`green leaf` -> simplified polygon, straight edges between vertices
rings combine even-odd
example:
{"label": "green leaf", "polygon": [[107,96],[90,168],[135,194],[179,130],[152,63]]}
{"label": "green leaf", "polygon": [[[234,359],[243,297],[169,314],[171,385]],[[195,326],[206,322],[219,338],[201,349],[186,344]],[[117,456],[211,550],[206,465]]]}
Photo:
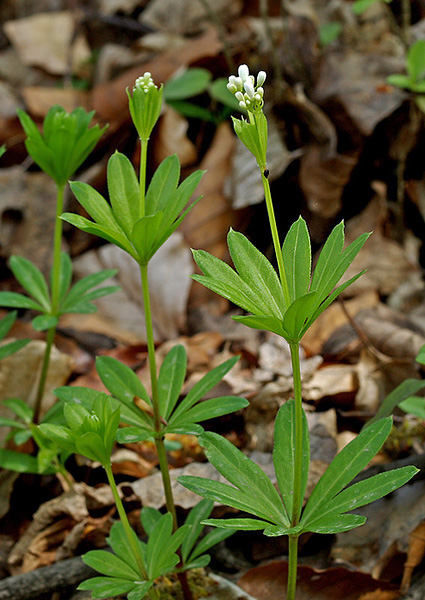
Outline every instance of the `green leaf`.
{"label": "green leaf", "polygon": [[281,320],[283,314],[283,310],[285,306],[282,289],[276,272],[265,256],[242,234],[231,229],[227,238],[229,250],[232,260],[239,275],[252,291],[256,299],[256,305],[260,308],[261,312],[267,315],[272,315]]}
{"label": "green leaf", "polygon": [[215,504],[210,500],[204,499],[199,502],[190,510],[186,519],[185,524],[190,526],[189,534],[187,535],[182,544],[181,549],[183,562],[186,563],[194,547],[195,543],[202,531],[203,527],[200,522],[209,517]]}
{"label": "green leaf", "polygon": [[50,329],[57,326],[59,322],[59,318],[53,315],[43,314],[44,315],[39,315],[32,320],[32,325],[36,331],[42,331]]}
{"label": "green leaf", "polygon": [[380,419],[389,416],[398,405],[425,387],[425,381],[418,379],[409,378],[405,380],[392,391],[384,400],[376,415],[366,423],[365,428],[367,428]]}
{"label": "green leaf", "polygon": [[208,525],[216,527],[230,529],[234,531],[243,530],[249,531],[259,530],[263,530],[271,525],[269,522],[257,519],[245,518],[235,518],[231,519],[205,519],[203,522],[204,525]]}
{"label": "green leaf", "polygon": [[417,396],[411,396],[404,401],[399,404],[399,408],[403,410],[406,414],[413,414],[421,419],[425,419],[425,398]]}
{"label": "green leaf", "polygon": [[116,151],[110,159],[108,163],[108,171],[107,176],[109,195],[115,220],[126,234],[129,238],[135,223],[139,218],[140,190],[136,174],[133,165],[126,156]]}
{"label": "green leaf", "polygon": [[257,160],[257,164],[261,167],[265,167],[266,163],[267,137],[267,121],[263,111],[255,115],[255,123],[242,120],[232,117],[234,131],[241,141],[254,156]]}
{"label": "green leaf", "polygon": [[190,409],[181,416],[179,420],[171,419],[169,424],[172,426],[177,426],[181,422],[186,421],[189,423],[196,423],[215,418],[238,411],[249,406],[249,402],[245,399],[234,396],[228,396],[224,397],[214,398],[199,403]]}
{"label": "green leaf", "polygon": [[[273,462],[280,493],[288,515],[292,515],[293,511],[293,491],[294,487],[295,459],[295,402],[292,398],[282,406],[279,410],[275,420],[274,437]],[[303,409],[302,414],[302,463],[303,465],[300,495],[301,509],[307,485],[310,456],[309,429],[305,413]]]}
{"label": "green leaf", "polygon": [[40,431],[47,437],[55,443],[58,447],[62,449],[73,453],[76,451],[75,440],[75,436],[73,436],[68,428],[49,423],[41,423],[39,426]]}
{"label": "green leaf", "polygon": [[257,304],[258,300],[257,296],[251,289],[233,269],[223,261],[202,250],[192,250],[193,256],[196,263],[205,275],[192,275],[192,279],[244,309],[254,314],[262,314],[262,311]]}
{"label": "green leaf", "polygon": [[220,503],[255,515],[263,519],[270,519],[273,523],[274,519],[269,518],[268,511],[264,509],[261,502],[258,502],[253,494],[248,494],[234,487],[221,482],[194,476],[180,476],[178,479],[179,483],[188,489],[201,496]]}
{"label": "green leaf", "polygon": [[[136,573],[139,572],[138,562],[129,546],[129,542],[123,526],[121,522],[115,522],[111,527],[107,541],[116,556],[128,564]],[[131,534],[134,538],[137,546],[139,541],[135,533],[132,529]]]}
{"label": "green leaf", "polygon": [[386,81],[388,84],[403,89],[411,90],[412,84],[412,80],[407,75],[401,74],[394,74],[387,76]]}
{"label": "green leaf", "polygon": [[133,405],[135,398],[140,398],[149,405],[152,405],[147,391],[139,378],[133,370],[116,359],[108,356],[101,356],[96,359],[96,369],[103,383],[113,396],[128,405]]}
{"label": "green leaf", "polygon": [[11,427],[15,429],[19,429],[27,431],[27,426],[22,423],[18,421],[12,420],[14,419],[8,418],[0,417],[0,426],[7,427]]}
{"label": "green leaf", "polygon": [[1,360],[17,352],[24,347],[30,342],[30,339],[19,339],[21,340],[16,340],[8,343],[4,345],[0,346],[0,360]]}
{"label": "green leaf", "polygon": [[379,0],[356,0],[353,3],[351,7],[354,14],[359,15],[360,15],[365,11],[371,6],[377,2]]}
{"label": "green leaf", "polygon": [[17,315],[17,311],[16,310],[8,313],[4,318],[0,320],[0,340],[3,340],[9,332],[16,320]]}
{"label": "green leaf", "polygon": [[12,292],[0,291],[0,306],[14,308],[19,308],[30,309],[39,311],[43,312],[44,308],[37,302],[28,297],[18,293]]}
{"label": "green leaf", "polygon": [[0,448],[0,466],[1,468],[20,473],[29,473],[38,474],[38,463],[37,458],[26,454],[2,448]]}
{"label": "green leaf", "polygon": [[161,211],[154,214],[148,215],[143,217],[136,222],[131,233],[131,241],[137,253],[138,261],[141,265],[146,265],[150,260],[162,244],[158,240],[158,235],[164,215]]}
{"label": "green leaf", "polygon": [[413,82],[418,82],[425,78],[425,40],[421,39],[413,44],[410,48],[408,52],[407,61],[407,70],[410,77]]}
{"label": "green leaf", "polygon": [[285,336],[288,342],[298,342],[301,338],[305,329],[306,324],[309,322],[309,316],[314,314],[314,309],[317,304],[318,292],[312,291],[296,299],[289,307],[284,316],[282,326],[287,333],[287,337]]}
{"label": "green leaf", "polygon": [[150,437],[152,437],[155,432],[154,427],[148,429],[140,426],[136,427],[125,427],[118,430],[117,435],[117,441],[122,444],[136,443],[139,442],[144,441]]}
{"label": "green leaf", "polygon": [[362,430],[360,434],[339,452],[320,479],[313,491],[304,510],[301,521],[303,526],[322,514],[331,500],[349,484],[356,476],[370,461],[380,449],[387,437],[392,425],[391,418],[381,420]]}
{"label": "green leaf", "polygon": [[79,215],[70,213],[65,213],[61,215],[61,219],[67,222],[81,230],[99,237],[118,246],[137,260],[137,255],[123,232],[118,233],[102,225],[99,225]]}
{"label": "green leaf", "polygon": [[179,562],[179,557],[174,553],[183,541],[183,537],[187,534],[187,530],[184,526],[178,529],[175,534],[172,534],[173,523],[172,522],[172,516],[169,512],[160,517],[149,536],[146,553],[146,559],[149,578],[154,579],[168,571]]}
{"label": "green leaf", "polygon": [[76,438],[75,445],[77,453],[92,460],[100,462],[103,467],[107,466],[110,462],[110,455],[106,448],[102,437],[97,432],[90,431]]}
{"label": "green leaf", "polygon": [[110,206],[103,196],[88,184],[81,182],[71,182],[70,185],[71,189],[79,202],[96,223],[112,233],[123,237],[123,231],[119,224],[118,224]]}
{"label": "green leaf", "polygon": [[21,399],[15,398],[8,398],[2,402],[2,405],[14,412],[24,423],[29,424],[33,421],[33,408],[29,407],[27,403]]}
{"label": "green leaf", "polygon": [[323,519],[329,518],[331,521],[332,515],[338,514],[357,509],[378,499],[392,492],[402,486],[413,477],[419,470],[415,467],[411,466],[407,466],[378,474],[350,486],[342,491],[323,506],[319,517],[315,519],[307,519],[303,526],[303,531],[317,531],[316,527],[317,523],[323,524]]}
{"label": "green leaf", "polygon": [[240,357],[235,356],[222,363],[210,371],[199,380],[192,388],[184,399],[173,413],[172,418],[175,419],[183,415],[197,402],[202,399],[204,395],[214,388],[233,367]]}
{"label": "green leaf", "polygon": [[415,361],[421,364],[421,365],[425,365],[425,343],[421,348],[417,356],[416,355]]}
{"label": "green leaf", "polygon": [[283,327],[282,321],[277,319],[273,317],[265,316],[261,316],[245,315],[243,316],[232,316],[232,319],[254,329],[266,330],[286,338],[291,336]]}
{"label": "green leaf", "polygon": [[133,589],[134,589],[135,585],[134,581],[130,581],[129,579],[124,579],[109,577],[94,577],[82,582],[76,589],[86,591],[92,591],[92,598],[97,599],[104,599],[126,594]]}
{"label": "green leaf", "polygon": [[[233,535],[234,530],[224,530],[223,528],[219,528],[208,532],[200,541],[195,547],[193,551],[190,555],[188,559],[190,563],[196,559],[223,540]],[[201,524],[202,526],[207,524],[205,520]]]}
{"label": "green leaf", "polygon": [[113,577],[129,580],[134,582],[140,579],[140,574],[135,570],[125,561],[111,553],[103,550],[93,550],[95,551],[90,551],[82,556],[83,562],[100,573]]}
{"label": "green leaf", "polygon": [[322,534],[331,534],[344,532],[363,525],[367,519],[365,516],[350,514],[338,514],[332,513],[331,515],[320,517],[313,523],[307,525],[303,531],[309,531]]}
{"label": "green leaf", "polygon": [[166,356],[161,367],[158,378],[158,387],[159,407],[161,416],[167,421],[179,398],[185,380],[187,365],[187,357],[185,348],[180,344],[173,347]]}
{"label": "green leaf", "polygon": [[325,23],[319,28],[319,41],[322,48],[326,47],[339,37],[343,29],[343,27],[341,23],[334,21]]}
{"label": "green leaf", "polygon": [[291,227],[287,234],[282,249],[286,276],[291,302],[308,293],[310,284],[311,270],[311,249],[310,238],[306,223],[302,217],[300,217]]}
{"label": "green leaf", "polygon": [[[66,252],[62,252],[60,258],[60,266],[59,289],[59,303],[61,303],[68,291],[71,284],[73,271],[72,261],[70,257]],[[52,280],[53,271],[52,269],[50,277]],[[50,281],[50,285],[52,285],[52,281]]]}
{"label": "green leaf", "polygon": [[9,261],[10,267],[16,279],[22,286],[43,308],[47,313],[50,309],[50,303],[49,292],[45,278],[39,269],[30,261],[22,257],[16,256],[12,256]]}
{"label": "green leaf", "polygon": [[209,87],[209,92],[212,98],[217,101],[228,107],[235,112],[243,112],[239,105],[239,101],[235,97],[227,88],[228,78],[218,78],[211,83]]}
{"label": "green leaf", "polygon": [[64,299],[61,308],[64,312],[68,311],[75,303],[79,303],[82,297],[85,297],[88,291],[104,282],[108,279],[114,277],[117,273],[117,271],[112,269],[105,269],[107,270],[102,270],[97,273],[91,274],[81,279],[75,283]]}
{"label": "green leaf", "polygon": [[177,155],[173,154],[164,159],[157,168],[152,178],[147,191],[145,200],[146,210],[146,215],[152,215],[157,212],[159,205],[163,206],[168,204],[169,199],[176,190],[180,176],[180,164]]}
{"label": "green leaf", "polygon": [[143,528],[148,537],[150,536],[153,530],[163,514],[157,509],[152,507],[144,506],[141,511],[141,520]]}
{"label": "green leaf", "polygon": [[287,525],[288,518],[279,495],[268,477],[261,468],[246,456],[226,439],[219,435],[211,432],[205,432],[198,441],[204,447],[206,456],[215,467],[225,478],[248,496],[252,496],[252,490],[255,489],[255,504],[260,506],[263,513],[270,520]]}
{"label": "green leaf", "polygon": [[127,594],[127,600],[141,600],[145,598],[148,592],[152,586],[154,582],[152,581],[147,581],[142,583],[138,582],[136,586]]}
{"label": "green leaf", "polygon": [[190,68],[181,74],[167,81],[163,90],[163,97],[166,102],[178,100],[183,100],[200,94],[206,91],[211,80],[211,76],[210,72],[202,68]]}
{"label": "green leaf", "polygon": [[208,109],[197,105],[190,102],[177,100],[175,101],[169,101],[166,103],[176,111],[186,117],[191,118],[196,118],[206,122],[214,122],[215,124],[216,119],[214,114]]}

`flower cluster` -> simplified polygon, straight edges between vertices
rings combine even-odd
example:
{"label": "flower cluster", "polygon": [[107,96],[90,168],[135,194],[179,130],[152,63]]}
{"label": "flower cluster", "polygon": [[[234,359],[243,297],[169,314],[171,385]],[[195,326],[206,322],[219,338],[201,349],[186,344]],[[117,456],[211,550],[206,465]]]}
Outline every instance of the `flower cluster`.
{"label": "flower cluster", "polygon": [[161,112],[162,102],[162,85],[157,87],[152,78],[151,73],[145,72],[143,76],[139,77],[135,82],[131,94],[127,88],[127,93],[129,101],[129,108],[132,119],[141,140],[146,141],[148,140]]}
{"label": "flower cluster", "polygon": [[238,76],[230,75],[227,87],[230,92],[235,95],[241,109],[254,113],[261,111],[264,103],[263,97],[264,93],[264,90],[262,86],[266,78],[266,71],[259,71],[257,78],[257,82],[255,82],[255,77],[249,73],[249,69],[247,65],[244,64],[239,66],[238,71]]}
{"label": "flower cluster", "polygon": [[136,91],[136,89],[143,89],[144,93],[148,93],[149,89],[153,87],[157,88],[153,80],[150,72],[145,72],[144,75],[136,79],[133,89],[133,91]]}

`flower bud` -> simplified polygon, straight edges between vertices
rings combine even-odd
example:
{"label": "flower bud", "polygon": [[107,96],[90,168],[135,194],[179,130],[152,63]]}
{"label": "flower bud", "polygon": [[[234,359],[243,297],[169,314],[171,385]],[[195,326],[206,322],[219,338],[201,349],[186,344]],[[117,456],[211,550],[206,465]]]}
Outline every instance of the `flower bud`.
{"label": "flower bud", "polygon": [[257,80],[257,86],[262,86],[264,83],[266,79],[266,75],[267,76],[265,71],[261,71],[258,73]]}
{"label": "flower bud", "polygon": [[132,119],[140,138],[144,141],[148,140],[161,112],[162,104],[162,85],[158,88],[153,81],[150,73],[146,72],[145,74],[137,79],[133,88],[132,95],[127,88],[127,93],[129,100],[129,108]]}
{"label": "flower bud", "polygon": [[254,87],[251,82],[252,81],[248,81],[244,82],[244,88],[246,93],[249,97],[251,99],[255,98],[254,97],[255,92]]}
{"label": "flower bud", "polygon": [[249,69],[247,65],[245,64],[243,64],[239,66],[238,70],[238,74],[242,81],[243,82],[247,81],[249,78]]}

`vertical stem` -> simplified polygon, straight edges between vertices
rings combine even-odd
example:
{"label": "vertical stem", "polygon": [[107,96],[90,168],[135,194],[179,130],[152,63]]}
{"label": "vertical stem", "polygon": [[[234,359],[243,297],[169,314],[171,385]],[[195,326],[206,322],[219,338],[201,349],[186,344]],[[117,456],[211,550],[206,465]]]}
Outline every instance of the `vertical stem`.
{"label": "vertical stem", "polygon": [[140,139],[141,145],[140,168],[139,176],[140,190],[140,197],[139,214],[140,218],[145,216],[145,202],[146,180],[147,152],[148,140]]}
{"label": "vertical stem", "polygon": [[[57,190],[56,213],[54,235],[53,263],[52,267],[51,288],[51,314],[56,315],[59,303],[61,249],[62,237],[62,221],[60,217],[63,211],[64,189],[65,185],[58,185]],[[52,347],[56,332],[56,327],[53,327],[48,330],[46,338],[46,345],[41,372],[34,408],[33,422],[37,424],[39,420],[42,400],[44,393],[50,361]]]}
{"label": "vertical stem", "polygon": [[[135,538],[134,532],[130,524],[122,503],[113,475],[110,465],[104,467],[113,495],[116,507],[128,541],[129,545],[136,560],[141,574],[146,581],[150,580],[141,553],[140,548]],[[158,592],[155,590],[154,598],[158,598]]]}
{"label": "vertical stem", "polygon": [[[299,524],[302,501],[302,454],[303,442],[302,419],[302,400],[301,377],[299,354],[299,343],[291,343],[290,347],[294,386],[295,408],[294,419],[292,426],[294,430],[295,446],[294,451],[294,471],[293,494],[293,500],[291,520],[291,526],[295,527]],[[294,600],[295,596],[298,553],[298,536],[289,536],[289,560],[287,590],[287,600]]]}
{"label": "vertical stem", "polygon": [[269,181],[262,171],[262,180],[265,196],[267,210],[271,231],[278,267],[279,274],[285,302],[287,308],[290,304],[290,298],[288,285],[284,265],[282,251],[279,238],[271,194]]}
{"label": "vertical stem", "polygon": [[288,572],[287,591],[286,600],[294,600],[295,598],[296,585],[297,571],[298,547],[298,536],[289,536],[289,561]]}

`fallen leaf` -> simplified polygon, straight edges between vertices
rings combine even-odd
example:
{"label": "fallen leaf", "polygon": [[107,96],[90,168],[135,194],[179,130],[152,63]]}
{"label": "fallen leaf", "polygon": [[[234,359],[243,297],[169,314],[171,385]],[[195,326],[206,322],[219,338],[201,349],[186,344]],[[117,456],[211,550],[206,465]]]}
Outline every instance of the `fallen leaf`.
{"label": "fallen leaf", "polygon": [[[298,566],[297,577],[297,600],[355,600],[396,600],[400,596],[395,586],[387,582],[376,581],[366,574],[359,572],[354,572],[342,567],[328,569],[324,571],[319,571],[307,566]],[[285,593],[287,580],[288,564],[283,561],[274,561],[265,565],[251,569],[239,579],[238,583],[244,590],[258,598],[267,598],[267,600],[280,600],[286,597]],[[374,592],[374,596],[368,596],[369,592]]]}
{"label": "fallen leaf", "polygon": [[18,20],[8,21],[4,24],[4,30],[24,64],[43,68],[50,73],[61,75],[68,71],[69,65],[69,52],[71,52],[71,63],[73,73],[77,73],[82,63],[90,59],[90,49],[86,40],[80,33],[74,42],[73,38],[75,25],[73,14],[68,11],[59,11],[57,12],[41,12]]}
{"label": "fallen leaf", "polygon": [[54,182],[44,173],[26,173],[19,167],[12,167],[11,169],[0,169],[0,217],[1,221],[0,234],[0,252],[3,258],[7,258],[15,254],[29,259],[46,274],[50,268],[52,251],[54,223],[56,211],[56,190]]}
{"label": "fallen leaf", "polygon": [[56,104],[62,106],[67,112],[71,112],[78,107],[81,106],[87,110],[89,107],[89,93],[81,90],[76,90],[72,88],[65,88],[63,89],[55,87],[35,86],[26,86],[22,89],[22,93],[27,110],[33,117],[37,117],[44,118],[52,106]]}
{"label": "fallen leaf", "polygon": [[[154,326],[154,335],[156,340],[175,338],[185,326],[186,308],[189,290],[191,283],[189,277],[194,270],[190,252],[180,233],[176,231],[156,253],[149,265],[149,274],[150,292]],[[107,331],[111,332],[111,327],[133,334],[133,342],[145,341],[146,337],[140,271],[138,264],[127,254],[117,247],[107,243],[98,250],[86,253],[74,262],[74,270],[79,278],[106,268],[118,268],[118,273],[114,279],[108,281],[108,285],[119,284],[123,289],[97,301],[98,310],[97,318],[106,318],[110,321]],[[70,320],[66,318],[65,323],[69,326]]]}
{"label": "fallen leaf", "polygon": [[156,132],[156,140],[153,151],[155,162],[157,165],[168,156],[172,154],[177,154],[182,168],[195,163],[197,158],[197,151],[195,146],[187,136],[188,122],[186,118],[169,106],[165,104],[165,109],[159,122]]}

